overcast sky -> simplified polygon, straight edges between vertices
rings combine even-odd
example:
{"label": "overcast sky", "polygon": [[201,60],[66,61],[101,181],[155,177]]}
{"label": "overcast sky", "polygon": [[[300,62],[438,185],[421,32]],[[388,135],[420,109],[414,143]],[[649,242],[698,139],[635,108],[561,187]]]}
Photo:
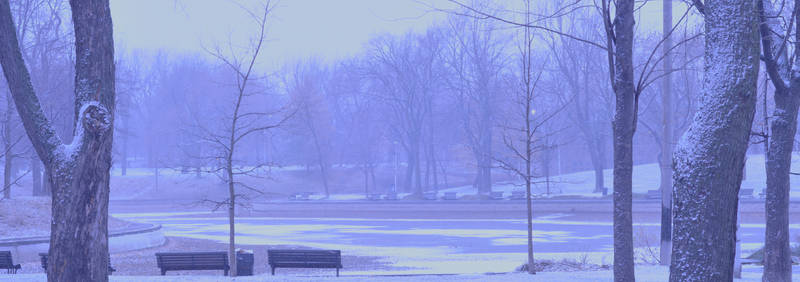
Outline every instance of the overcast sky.
{"label": "overcast sky", "polygon": [[[273,2],[278,4],[268,21],[268,44],[260,59],[262,70],[274,70],[286,62],[315,56],[329,61],[355,54],[360,51],[372,35],[386,33],[400,34],[410,30],[420,31],[447,16],[442,13],[432,11],[428,5],[444,8],[453,7],[445,0],[283,0]],[[202,47],[227,42],[229,37],[239,44],[247,43],[247,38],[257,32],[256,27],[241,7],[228,0],[111,0],[111,6],[116,44],[128,50],[141,49],[147,51],[166,50],[171,53],[188,52],[203,53]],[[651,1],[641,11],[638,28],[661,30],[661,1]],[[676,21],[685,9],[681,1],[675,1],[674,17]],[[238,0],[242,5],[254,8],[261,0]],[[523,1],[509,1],[518,4]]]}
{"label": "overcast sky", "polygon": [[[445,18],[444,14],[430,12],[428,8],[412,0],[284,0],[278,2],[274,12],[268,21],[268,44],[261,61],[279,64],[285,61],[315,56],[327,59],[339,58],[357,53],[372,34],[389,33],[403,33],[410,29],[422,30],[436,21]],[[114,24],[115,41],[127,49],[141,49],[152,51],[161,49],[182,52],[202,52],[202,45],[211,46],[217,42],[226,42],[230,33],[236,42],[244,42],[248,36],[257,32],[256,27],[239,6],[230,1],[212,0],[111,0],[111,7]],[[246,7],[258,1],[239,1]],[[276,66],[262,66],[269,68]]]}

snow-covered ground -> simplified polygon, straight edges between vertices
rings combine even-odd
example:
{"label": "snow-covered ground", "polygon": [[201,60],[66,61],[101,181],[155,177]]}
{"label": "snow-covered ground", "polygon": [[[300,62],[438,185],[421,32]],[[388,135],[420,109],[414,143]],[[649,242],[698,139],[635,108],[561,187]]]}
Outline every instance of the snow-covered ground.
{"label": "snow-covered ground", "polygon": [[[573,196],[594,198],[603,196],[598,193],[593,193],[595,181],[594,171],[590,170],[561,175],[550,176],[550,189],[551,195],[546,195],[545,179],[541,178],[535,180],[538,184],[534,187],[535,192],[541,197],[566,196]],[[766,186],[766,175],[764,155],[747,155],[746,174],[742,184],[742,189],[753,189],[756,197]],[[660,170],[657,163],[634,165],[633,174],[633,193],[646,194],[648,190],[655,190],[659,188],[660,178]],[[502,191],[507,198],[513,190],[525,190],[520,181],[515,183],[499,183],[492,186],[493,191]],[[460,195],[475,194],[477,190],[469,185],[440,190],[444,192],[456,192]],[[613,189],[613,169],[605,169],[604,174],[605,187],[609,188],[609,194]],[[790,175],[791,187],[800,187],[800,175]],[[793,167],[800,167],[800,154],[794,153],[792,159]],[[790,192],[792,198],[800,198],[800,190],[795,189]]]}
{"label": "snow-covered ground", "polygon": [[[294,245],[325,249],[337,249],[348,255],[382,257],[381,262],[393,267],[387,270],[345,271],[350,275],[365,275],[386,274],[397,275],[420,274],[474,274],[512,271],[526,260],[527,233],[525,220],[515,219],[410,219],[241,217],[237,219],[237,243],[243,245]],[[608,265],[613,263],[612,221],[594,221],[564,220],[570,214],[551,214],[534,218],[534,248],[537,259],[584,261],[591,264]],[[197,239],[204,239],[225,243],[228,239],[227,217],[222,214],[206,213],[116,213],[114,217],[139,222],[161,224],[165,235]],[[658,235],[659,223],[637,223],[634,227],[634,241],[637,260],[642,263],[653,262],[658,253]],[[745,255],[757,250],[763,242],[764,224],[742,224],[742,248]],[[800,231],[800,224],[790,224],[793,233]]]}
{"label": "snow-covered ground", "polygon": [[[368,276],[344,274],[337,278],[328,276],[324,277],[316,276],[270,276],[266,274],[255,276],[230,278],[222,276],[197,276],[193,275],[181,276],[125,276],[113,275],[109,277],[109,281],[130,282],[168,281],[183,282],[243,281],[319,281],[324,280],[343,281],[477,281],[495,282],[522,281],[545,281],[596,282],[613,281],[613,271],[609,270],[599,271],[561,272],[542,272],[532,275],[521,273],[453,275],[385,276]],[[637,265],[635,269],[636,280],[645,282],[668,281],[669,271],[667,266]],[[46,280],[44,274],[26,274],[10,275],[0,274],[0,280],[25,282]],[[761,281],[761,267],[745,266],[742,275],[743,279],[736,279],[733,281]],[[793,277],[800,276],[796,269]]]}

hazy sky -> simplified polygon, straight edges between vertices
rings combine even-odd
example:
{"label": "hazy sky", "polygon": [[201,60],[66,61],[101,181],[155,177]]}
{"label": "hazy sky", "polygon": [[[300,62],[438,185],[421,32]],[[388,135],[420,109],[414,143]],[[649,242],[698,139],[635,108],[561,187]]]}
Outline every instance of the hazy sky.
{"label": "hazy sky", "polygon": [[[278,2],[273,14],[268,21],[268,43],[261,62],[279,64],[285,61],[314,56],[325,58],[338,58],[357,53],[372,35],[386,32],[403,33],[410,29],[421,30],[437,20],[446,17],[441,13],[430,12],[428,8],[413,0],[284,0]],[[256,27],[240,7],[230,1],[210,0],[111,0],[111,5],[116,43],[129,49],[143,49],[151,51],[162,49],[176,51],[202,52],[202,45],[211,46],[218,42],[225,43],[231,33],[234,42],[245,43],[247,38],[257,32]],[[245,6],[255,6],[259,1],[239,1]]]}
{"label": "hazy sky", "polygon": [[[411,30],[422,30],[436,21],[442,20],[447,16],[440,12],[433,12],[428,5],[433,5],[441,8],[454,7],[445,0],[283,0],[272,2],[278,4],[268,21],[268,42],[260,60],[262,70],[274,70],[285,62],[314,56],[329,60],[341,58],[359,52],[372,35],[388,32],[398,34]],[[171,52],[190,52],[203,53],[202,46],[212,46],[226,43],[230,37],[236,44],[246,44],[248,38],[257,32],[257,28],[241,7],[230,0],[110,0],[117,46],[124,46],[127,50],[142,49],[146,51],[167,50]],[[637,29],[661,30],[661,1],[652,1],[642,9],[637,22]],[[685,9],[685,4],[675,0],[674,18],[676,22]],[[254,8],[262,1],[257,0],[238,0],[241,5]],[[523,1],[505,1],[508,5],[515,6]]]}

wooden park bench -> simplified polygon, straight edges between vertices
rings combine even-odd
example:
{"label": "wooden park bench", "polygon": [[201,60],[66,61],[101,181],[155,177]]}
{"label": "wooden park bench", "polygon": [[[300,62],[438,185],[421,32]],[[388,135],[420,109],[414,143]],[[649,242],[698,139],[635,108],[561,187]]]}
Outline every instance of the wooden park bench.
{"label": "wooden park bench", "polygon": [[184,270],[223,270],[226,277],[230,269],[228,261],[228,254],[225,252],[171,252],[169,253],[156,253],[158,267],[161,269],[161,275],[165,275],[167,271]]}
{"label": "wooden park bench", "polygon": [[[48,261],[48,253],[39,253],[41,265],[42,269],[46,272],[47,271]],[[110,275],[117,270],[116,269],[112,267],[110,257],[109,255],[108,262],[108,271],[109,275]]]}
{"label": "wooden park bench", "polygon": [[648,190],[646,196],[647,199],[661,199],[661,191],[659,190]]}
{"label": "wooden park bench", "polygon": [[511,195],[511,199],[514,200],[522,200],[526,199],[526,191],[518,190],[514,190],[516,191],[512,191]]}
{"label": "wooden park bench", "polygon": [[6,269],[8,274],[16,274],[17,271],[21,268],[21,264],[14,264],[12,258],[11,252],[9,251],[0,251],[0,269]]}
{"label": "wooden park bench", "polygon": [[739,194],[739,198],[754,198],[754,189],[750,188],[751,189],[746,189],[742,188],[744,189],[740,189]]}
{"label": "wooden park bench", "polygon": [[444,200],[457,200],[457,193],[455,192],[445,192],[444,195]]}
{"label": "wooden park bench", "polygon": [[339,269],[343,267],[341,261],[341,254],[340,250],[268,250],[268,263],[271,269],[272,275],[275,275],[275,269],[280,267],[281,268],[335,268],[337,278],[339,275]]}
{"label": "wooden park bench", "polygon": [[437,192],[431,191],[429,192],[424,192],[423,195],[423,199],[428,200],[436,200],[437,198]]}
{"label": "wooden park bench", "polygon": [[494,191],[490,192],[490,199],[495,200],[503,200],[503,195],[504,193],[500,191]]}

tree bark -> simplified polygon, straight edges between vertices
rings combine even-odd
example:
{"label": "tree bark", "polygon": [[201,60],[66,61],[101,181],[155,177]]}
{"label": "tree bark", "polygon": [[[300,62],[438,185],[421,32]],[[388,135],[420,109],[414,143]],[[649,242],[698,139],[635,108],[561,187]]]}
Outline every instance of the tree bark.
{"label": "tree bark", "polygon": [[[775,87],[775,91],[773,97],[775,106],[768,129],[764,129],[769,136],[765,143],[767,181],[765,206],[766,220],[763,281],[791,281],[792,276],[791,261],[791,251],[789,241],[789,198],[791,162],[793,147],[797,125],[797,120],[800,92],[800,82],[797,77],[796,71],[792,70],[792,65],[799,65],[796,49],[800,44],[794,41],[795,63],[790,65],[788,53],[782,48],[783,40],[776,33],[785,34],[785,29],[780,24],[779,17],[770,1],[759,0],[760,31],[762,38],[764,60],[770,80]],[[800,17],[797,13],[800,1],[796,0],[794,4],[794,17]],[[764,103],[766,108],[766,92]],[[800,38],[800,33],[794,35]]]}
{"label": "tree bark", "polygon": [[[238,275],[237,270],[237,264],[235,246],[235,210],[236,198],[234,178],[232,163],[233,151],[235,143],[231,137],[231,151],[228,152],[226,160],[226,171],[229,196],[228,210],[229,228],[229,248],[228,252],[230,265],[231,268],[229,274],[232,278]],[[236,128],[234,123],[234,128]]]}
{"label": "tree bark", "polygon": [[758,22],[755,1],[747,0],[705,1],[705,72],[701,104],[692,124],[676,147],[673,161],[674,167],[674,211],[673,216],[674,232],[670,273],[670,281],[732,281],[734,260],[738,197],[745,157],[755,110],[756,92],[759,62],[759,36],[757,28]]}
{"label": "tree bark", "polygon": [[76,58],[75,69],[75,129],[71,145],[63,143],[44,114],[31,84],[30,76],[21,55],[8,0],[0,0],[0,62],[26,132],[39,156],[44,162],[48,171],[48,181],[52,187],[52,214],[49,256],[48,281],[108,281],[108,257],[107,216],[109,185],[109,170],[111,166],[111,150],[113,135],[113,119],[115,95],[114,89],[113,32],[108,0],[70,1],[74,26]]}
{"label": "tree bark", "polygon": [[37,156],[34,153],[30,158],[31,165],[32,185],[32,192],[33,196],[43,196],[47,194],[43,187],[42,182],[41,162]]}
{"label": "tree bark", "polygon": [[632,233],[632,171],[633,137],[636,127],[637,103],[638,98],[633,81],[633,54],[634,0],[618,0],[616,4],[616,13],[613,26],[616,37],[614,52],[614,70],[613,83],[616,99],[616,105],[613,123],[614,147],[614,169],[613,173],[614,191],[613,197],[614,207],[614,281],[635,281]]}
{"label": "tree bark", "polygon": [[764,281],[791,281],[791,259],[789,231],[789,200],[791,159],[795,133],[797,128],[798,102],[798,92],[800,85],[792,85],[789,92],[780,92],[776,90],[774,94],[775,106],[770,125],[770,142],[766,156],[767,180],[765,208],[766,214],[766,223],[764,257]]}
{"label": "tree bark", "polygon": [[14,157],[12,135],[12,125],[13,109],[12,111],[13,104],[11,95],[10,94],[6,96],[6,105],[7,103],[3,124],[3,155],[4,159],[3,178],[3,199],[11,199],[11,194],[12,164]]}

